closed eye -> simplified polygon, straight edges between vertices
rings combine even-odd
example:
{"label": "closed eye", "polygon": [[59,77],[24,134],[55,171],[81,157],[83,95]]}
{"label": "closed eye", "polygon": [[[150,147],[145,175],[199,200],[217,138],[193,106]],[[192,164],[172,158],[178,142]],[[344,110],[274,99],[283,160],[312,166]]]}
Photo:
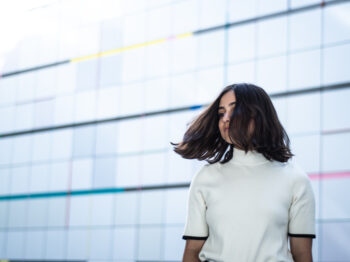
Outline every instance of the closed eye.
{"label": "closed eye", "polygon": [[[235,105],[236,103],[236,101],[229,103],[229,106]],[[219,106],[218,109],[219,110],[220,109],[224,109],[224,107],[223,106]]]}

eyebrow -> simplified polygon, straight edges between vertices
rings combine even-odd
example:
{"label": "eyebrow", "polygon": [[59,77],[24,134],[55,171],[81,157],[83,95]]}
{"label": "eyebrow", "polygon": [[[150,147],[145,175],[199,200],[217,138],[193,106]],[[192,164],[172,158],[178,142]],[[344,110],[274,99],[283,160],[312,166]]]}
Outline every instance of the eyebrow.
{"label": "eyebrow", "polygon": [[[236,102],[236,101],[232,102],[228,105],[230,106],[237,103]],[[223,109],[225,108],[221,106],[219,106],[218,110]]]}

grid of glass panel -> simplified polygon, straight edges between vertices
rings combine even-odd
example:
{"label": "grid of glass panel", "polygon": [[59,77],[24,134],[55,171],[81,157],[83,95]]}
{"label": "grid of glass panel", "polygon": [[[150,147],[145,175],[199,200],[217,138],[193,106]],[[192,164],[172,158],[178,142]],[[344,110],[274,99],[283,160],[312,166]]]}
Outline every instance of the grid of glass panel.
{"label": "grid of glass panel", "polygon": [[[251,82],[261,86],[270,94],[285,94],[273,99],[280,118],[291,139],[292,148],[297,160],[309,174],[315,191],[317,208],[317,237],[314,241],[313,251],[314,261],[350,261],[348,245],[350,233],[350,210],[349,206],[350,166],[348,150],[350,146],[350,107],[348,101],[350,97],[350,1],[329,1],[323,6],[316,0],[267,1],[263,0],[176,0],[100,1],[64,0],[28,10],[28,16],[42,18],[41,27],[21,40],[3,56],[4,63],[1,71],[6,77],[0,78],[0,197],[9,196],[0,200],[0,259],[119,261],[181,261],[185,242],[181,239],[186,216],[187,187],[171,188],[175,184],[188,183],[203,163],[198,161],[182,159],[173,152],[169,142],[180,141],[188,123],[201,109],[190,109],[191,105],[204,105],[212,101],[223,87],[234,82]],[[159,43],[78,62],[72,62],[8,76],[8,73],[164,38],[168,40]],[[163,189],[127,191],[97,194],[99,189],[136,187],[162,185]],[[171,36],[208,29],[229,23],[237,23],[227,28],[220,28],[183,38],[170,39]],[[304,91],[310,87],[330,86],[328,90],[288,95],[288,91]],[[49,195],[58,192],[83,192],[84,189],[92,193],[67,196]],[[42,197],[14,199],[10,196],[43,193]],[[163,110],[168,112],[147,116],[141,114]],[[106,122],[101,120],[125,116],[132,117]],[[178,112],[170,111],[182,107],[189,109]],[[79,125],[85,122],[96,120],[95,124]],[[35,131],[47,127],[52,129],[45,131]],[[331,89],[339,84],[346,87]]]}

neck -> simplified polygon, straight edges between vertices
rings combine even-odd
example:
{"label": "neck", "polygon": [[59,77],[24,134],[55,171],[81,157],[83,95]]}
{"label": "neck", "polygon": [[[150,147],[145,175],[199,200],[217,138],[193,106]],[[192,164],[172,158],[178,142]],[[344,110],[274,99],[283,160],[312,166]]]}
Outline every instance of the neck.
{"label": "neck", "polygon": [[265,163],[269,161],[269,160],[265,158],[263,154],[258,152],[254,150],[249,150],[247,153],[243,150],[245,149],[241,149],[234,147],[233,152],[233,156],[230,162],[241,165],[256,165]]}

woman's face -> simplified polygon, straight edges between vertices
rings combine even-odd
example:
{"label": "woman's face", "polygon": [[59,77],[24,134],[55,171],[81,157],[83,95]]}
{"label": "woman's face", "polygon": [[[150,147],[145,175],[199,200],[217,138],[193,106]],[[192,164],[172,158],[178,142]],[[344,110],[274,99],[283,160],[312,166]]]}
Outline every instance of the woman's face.
{"label": "woman's face", "polygon": [[229,128],[228,130],[230,118],[235,107],[236,101],[235,93],[230,91],[225,93],[222,97],[220,101],[218,110],[219,120],[218,126],[222,137],[227,143],[231,144],[233,143],[230,139],[228,133],[229,135]]}
{"label": "woman's face", "polygon": [[[218,110],[219,120],[218,126],[222,137],[226,142],[230,144],[234,144],[236,148],[241,148],[235,141],[230,139],[228,133],[229,135],[229,128],[228,130],[230,119],[230,117],[232,114],[236,104],[236,99],[234,91],[229,91],[223,95],[220,101]],[[248,134],[250,137],[253,133],[254,129],[254,121],[252,117],[251,118],[248,128]]]}

